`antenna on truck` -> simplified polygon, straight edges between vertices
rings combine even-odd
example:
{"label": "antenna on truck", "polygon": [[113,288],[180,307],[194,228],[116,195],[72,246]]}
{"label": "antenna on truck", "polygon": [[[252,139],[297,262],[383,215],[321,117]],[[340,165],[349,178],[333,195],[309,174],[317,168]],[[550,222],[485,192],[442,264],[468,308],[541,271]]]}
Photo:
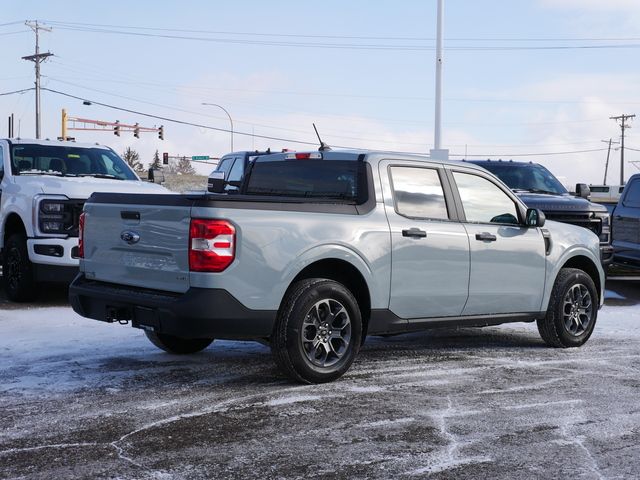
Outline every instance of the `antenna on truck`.
{"label": "antenna on truck", "polygon": [[330,151],[331,149],[331,147],[323,142],[314,123],[312,123],[314,129],[320,143],[319,151]]}

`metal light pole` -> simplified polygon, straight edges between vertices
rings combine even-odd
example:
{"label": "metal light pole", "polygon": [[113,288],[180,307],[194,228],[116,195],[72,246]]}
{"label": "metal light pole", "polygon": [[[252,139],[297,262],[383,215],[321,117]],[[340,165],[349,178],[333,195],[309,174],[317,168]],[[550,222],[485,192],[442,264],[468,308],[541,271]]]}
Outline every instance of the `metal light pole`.
{"label": "metal light pole", "polygon": [[202,105],[213,106],[217,107],[223,110],[227,115],[229,119],[231,128],[230,134],[231,132],[231,152],[235,151],[234,150],[233,143],[233,132],[234,130],[232,117],[226,109],[220,105],[219,104],[202,102]]}
{"label": "metal light pole", "polygon": [[435,97],[435,111],[434,134],[434,147],[430,153],[431,158],[443,160],[448,159],[449,153],[447,149],[441,149],[441,142],[442,108],[442,79],[443,57],[443,34],[444,0],[438,0],[437,7],[437,38],[436,42]]}

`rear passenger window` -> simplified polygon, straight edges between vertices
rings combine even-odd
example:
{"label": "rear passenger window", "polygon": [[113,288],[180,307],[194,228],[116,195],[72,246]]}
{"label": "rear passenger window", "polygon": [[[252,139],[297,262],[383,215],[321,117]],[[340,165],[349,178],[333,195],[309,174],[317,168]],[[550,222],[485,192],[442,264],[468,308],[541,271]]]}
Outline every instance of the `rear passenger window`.
{"label": "rear passenger window", "polygon": [[467,222],[509,224],[518,224],[518,215],[516,205],[512,199],[501,189],[496,185],[483,177],[476,175],[457,172],[453,172],[455,180],[461,199],[466,219]]}
{"label": "rear passenger window", "polygon": [[449,218],[443,190],[438,171],[434,169],[415,167],[405,167],[395,166],[390,168],[396,212],[401,215],[412,218],[439,219],[445,220]]}

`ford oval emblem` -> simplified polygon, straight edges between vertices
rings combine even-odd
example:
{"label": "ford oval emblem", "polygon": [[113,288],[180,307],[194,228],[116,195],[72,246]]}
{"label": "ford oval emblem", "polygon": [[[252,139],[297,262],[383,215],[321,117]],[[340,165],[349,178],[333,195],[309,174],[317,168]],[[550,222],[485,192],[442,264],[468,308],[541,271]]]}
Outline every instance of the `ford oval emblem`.
{"label": "ford oval emblem", "polygon": [[137,233],[133,231],[126,230],[121,233],[120,238],[127,243],[131,245],[137,243],[140,239],[140,235]]}

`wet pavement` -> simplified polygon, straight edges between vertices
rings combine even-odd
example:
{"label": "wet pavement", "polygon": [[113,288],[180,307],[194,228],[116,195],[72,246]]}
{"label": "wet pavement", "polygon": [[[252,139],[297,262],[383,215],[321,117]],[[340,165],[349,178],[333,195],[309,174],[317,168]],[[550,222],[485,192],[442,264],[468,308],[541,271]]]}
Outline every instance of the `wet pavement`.
{"label": "wet pavement", "polygon": [[640,478],[640,279],[609,280],[606,305],[601,311],[593,337],[583,348],[562,350],[545,347],[533,324],[513,324],[481,329],[445,329],[387,338],[369,338],[351,370],[338,382],[317,386],[295,386],[279,376],[267,347],[255,343],[215,341],[206,351],[186,357],[161,353],[138,330],[79,318],[65,304],[65,291],[49,294],[29,308],[8,309],[0,298],[0,478],[120,478],[124,479],[241,478],[506,478]]}

